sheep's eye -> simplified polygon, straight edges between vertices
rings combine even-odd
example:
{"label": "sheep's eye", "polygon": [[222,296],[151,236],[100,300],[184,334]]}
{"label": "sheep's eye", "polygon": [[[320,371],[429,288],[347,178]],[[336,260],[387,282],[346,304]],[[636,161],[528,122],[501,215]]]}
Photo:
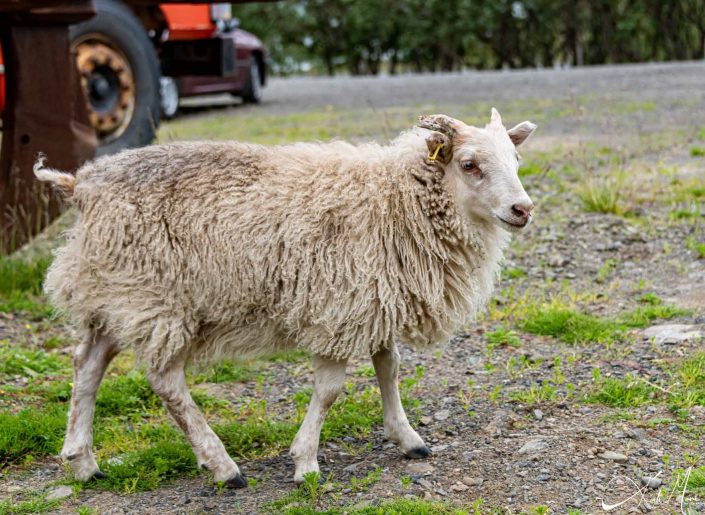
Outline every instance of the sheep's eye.
{"label": "sheep's eye", "polygon": [[461,164],[462,169],[466,172],[475,174],[479,176],[483,175],[480,169],[477,164],[473,161],[463,161]]}

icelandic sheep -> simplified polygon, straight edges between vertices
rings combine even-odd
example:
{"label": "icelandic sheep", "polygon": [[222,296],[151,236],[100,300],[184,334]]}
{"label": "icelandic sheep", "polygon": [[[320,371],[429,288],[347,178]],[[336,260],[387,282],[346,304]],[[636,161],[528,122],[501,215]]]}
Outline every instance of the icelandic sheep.
{"label": "icelandic sheep", "polygon": [[507,131],[494,108],[490,123],[480,129],[443,115],[422,116],[417,126],[387,145],[336,142],[265,146],[237,143],[175,143],[125,151],[87,163],[74,176],[35,165],[36,178],[57,184],[79,210],[79,218],[49,270],[44,287],[55,305],[68,314],[82,337],[74,356],[74,380],[66,437],[61,454],[80,481],[102,476],[92,452],[92,424],[97,390],[110,359],[131,345],[151,384],[192,445],[198,464],[232,488],[248,484],[191,398],[183,369],[188,362],[249,357],[298,346],[313,354],[314,390],[307,414],[291,446],[297,483],[308,473],[318,471],[317,450],[324,417],[344,385],[346,361],[356,355],[371,356],[382,395],[385,437],[399,444],[404,455],[423,459],[431,453],[408,421],[401,404],[397,385],[399,364],[398,340],[420,347],[444,340],[481,309],[490,295],[509,233],[529,225],[533,205],[519,181],[517,147],[537,126],[526,121]]}

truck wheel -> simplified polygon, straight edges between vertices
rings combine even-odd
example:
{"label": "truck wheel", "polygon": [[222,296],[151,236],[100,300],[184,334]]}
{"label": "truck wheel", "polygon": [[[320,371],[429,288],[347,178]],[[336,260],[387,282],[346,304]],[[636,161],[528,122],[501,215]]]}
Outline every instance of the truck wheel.
{"label": "truck wheel", "polygon": [[99,142],[98,155],[109,154],[125,148],[142,146],[152,141],[159,123],[161,111],[160,86],[160,66],[153,45],[140,22],[126,6],[115,0],[95,0],[97,15],[86,22],[72,26],[70,30],[72,49],[76,55],[78,68],[89,109],[90,120],[96,131]]}
{"label": "truck wheel", "polygon": [[254,57],[251,57],[250,64],[250,70],[248,79],[242,94],[242,98],[245,103],[260,103],[262,96],[262,88],[259,64],[258,60]]}

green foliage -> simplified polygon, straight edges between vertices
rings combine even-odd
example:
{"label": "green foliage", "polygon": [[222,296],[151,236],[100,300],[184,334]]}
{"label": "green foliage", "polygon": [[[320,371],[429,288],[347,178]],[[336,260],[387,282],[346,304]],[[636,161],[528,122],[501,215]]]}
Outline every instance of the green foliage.
{"label": "green foliage", "polygon": [[705,148],[701,147],[691,147],[690,150],[690,155],[693,157],[701,157],[705,156]]}
{"label": "green foliage", "polygon": [[30,499],[22,501],[16,502],[10,499],[6,499],[0,500],[0,515],[18,515],[44,513],[56,508],[62,501],[60,500],[46,501],[42,495],[33,495]]}
{"label": "green foliage", "polygon": [[48,411],[42,411],[31,408],[27,408],[15,414],[7,413],[0,413],[0,462],[0,466],[18,462],[38,456],[57,454],[60,450],[66,425],[66,414],[64,410],[58,408]]}
{"label": "green foliage", "polygon": [[28,312],[32,318],[41,318],[51,315],[51,308],[45,304],[41,298],[43,281],[46,270],[51,262],[51,256],[36,256],[30,259],[3,255],[0,259],[0,312]]}
{"label": "green foliage", "polygon": [[530,333],[554,337],[566,343],[577,344],[592,342],[606,344],[610,344],[624,338],[628,329],[643,327],[656,319],[668,319],[688,314],[687,310],[665,305],[650,305],[642,306],[613,318],[605,318],[586,314],[564,306],[550,304],[545,306],[534,307],[520,323],[521,329]]}
{"label": "green foliage", "polygon": [[613,407],[630,408],[637,407],[650,402],[653,397],[656,393],[657,389],[634,376],[628,375],[625,379],[613,378],[600,378],[596,385],[586,398],[586,402],[598,403]]}
{"label": "green foliage", "polygon": [[[696,1],[680,0],[673,2],[604,2],[594,7],[590,3],[555,0],[476,2],[472,0],[455,0],[452,4],[439,0],[408,0],[404,2],[389,0],[296,0],[288,2],[236,5],[233,11],[244,27],[263,38],[268,47],[274,71],[283,74],[299,71],[333,74],[339,71],[357,74],[382,72],[456,70],[466,67],[488,68],[550,66],[558,60],[576,65],[627,62],[702,59],[705,28],[702,22],[702,4]],[[653,102],[636,102],[636,109],[647,111],[654,108]]]}
{"label": "green foliage", "polygon": [[521,338],[516,332],[508,328],[500,326],[493,331],[485,334],[488,342],[488,348],[493,349],[499,346],[504,346],[519,347],[521,344]]}
{"label": "green foliage", "polygon": [[629,210],[627,198],[629,191],[626,187],[624,176],[618,175],[619,176],[599,179],[590,179],[584,182],[580,187],[577,192],[579,198],[585,211],[608,214],[623,215],[627,214]]}
{"label": "green foliage", "polygon": [[244,364],[225,360],[213,365],[207,372],[203,372],[197,375],[194,379],[194,383],[203,383],[205,382],[214,383],[237,382],[252,379],[253,375],[252,368]]}
{"label": "green foliage", "polygon": [[568,308],[558,307],[547,307],[542,309],[538,309],[521,323],[522,330],[534,334],[550,336],[570,344],[591,342],[602,343],[610,343],[623,335],[619,324],[613,321],[578,312]]}
{"label": "green foliage", "polygon": [[705,242],[700,242],[694,238],[696,237],[691,236],[687,240],[686,244],[688,249],[692,251],[699,259],[705,259]]}
{"label": "green foliage", "polygon": [[34,350],[16,346],[12,346],[6,341],[0,341],[0,374],[9,376],[16,375],[24,376],[30,378],[34,378],[43,374],[48,374],[70,370],[67,360],[60,357],[54,354],[49,354],[42,350]]}
{"label": "green foliage", "polygon": [[101,417],[115,416],[120,417],[126,417],[132,414],[141,415],[146,412],[161,408],[162,404],[159,398],[152,390],[144,375],[135,370],[125,375],[120,375],[108,378],[101,384],[96,401],[96,416]]}
{"label": "green foliage", "polygon": [[181,442],[165,441],[154,443],[144,449],[124,454],[102,462],[100,466],[101,470],[107,474],[107,478],[96,481],[95,488],[116,491],[126,493],[131,493],[155,489],[162,483],[178,477],[193,475],[197,473],[196,459],[189,445],[181,439]]}

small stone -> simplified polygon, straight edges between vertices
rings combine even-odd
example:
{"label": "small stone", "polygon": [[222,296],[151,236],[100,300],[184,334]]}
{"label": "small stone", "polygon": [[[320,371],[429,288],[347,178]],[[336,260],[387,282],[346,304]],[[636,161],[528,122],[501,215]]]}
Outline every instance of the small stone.
{"label": "small stone", "polygon": [[45,499],[48,501],[53,501],[63,499],[69,497],[73,494],[72,488],[68,486],[58,486],[49,491]]}
{"label": "small stone", "polygon": [[407,471],[411,474],[420,475],[431,474],[435,470],[433,466],[429,463],[421,461],[415,461],[407,464]]}
{"label": "small stone", "polygon": [[478,477],[464,476],[461,481],[465,485],[471,487],[477,487],[482,485],[485,479]]}
{"label": "small stone", "polygon": [[451,414],[449,410],[440,410],[434,414],[434,419],[438,421],[442,421],[447,420],[450,416]]}
{"label": "small stone", "polygon": [[642,484],[647,487],[653,489],[658,489],[662,484],[663,483],[661,479],[656,477],[642,477],[641,480]]}
{"label": "small stone", "polygon": [[434,453],[439,453],[445,451],[447,448],[448,450],[449,445],[443,444],[441,445],[435,445],[431,447],[431,451]]}
{"label": "small stone", "polygon": [[541,409],[534,409],[533,412],[534,417],[537,421],[541,421],[543,419],[544,415]]}
{"label": "small stone", "polygon": [[551,478],[550,474],[546,473],[540,473],[537,479],[542,482],[549,481]]}
{"label": "small stone", "polygon": [[343,471],[351,474],[357,471],[357,469],[359,465],[359,463],[354,463],[352,464],[347,466],[343,468]]}
{"label": "small stone", "polygon": [[624,463],[629,459],[626,455],[607,450],[598,455],[599,458],[612,461],[619,463]]}
{"label": "small stone", "polygon": [[549,258],[548,264],[552,267],[562,267],[569,263],[570,259],[564,256],[557,254],[555,254]]}
{"label": "small stone", "polygon": [[427,426],[431,424],[433,420],[433,418],[429,416],[423,416],[421,417],[420,418],[420,424],[423,426]]}
{"label": "small stone", "polygon": [[544,450],[548,448],[548,443],[541,439],[533,439],[525,443],[518,451],[519,454],[529,454],[539,452]]}
{"label": "small stone", "polygon": [[635,428],[628,431],[627,434],[628,437],[639,441],[644,440],[646,437],[646,433],[643,429],[639,428]]}
{"label": "small stone", "polygon": [[433,488],[433,484],[429,481],[423,478],[420,478],[415,482],[427,490],[432,490]]}
{"label": "small stone", "polygon": [[705,331],[702,327],[697,325],[675,324],[663,324],[650,327],[644,330],[642,334],[647,339],[652,340],[657,344],[663,344],[670,345],[679,344],[688,341],[697,341],[705,338]]}
{"label": "small stone", "polygon": [[466,491],[470,488],[461,482],[455,484],[450,487],[450,490],[454,492],[462,492]]}

